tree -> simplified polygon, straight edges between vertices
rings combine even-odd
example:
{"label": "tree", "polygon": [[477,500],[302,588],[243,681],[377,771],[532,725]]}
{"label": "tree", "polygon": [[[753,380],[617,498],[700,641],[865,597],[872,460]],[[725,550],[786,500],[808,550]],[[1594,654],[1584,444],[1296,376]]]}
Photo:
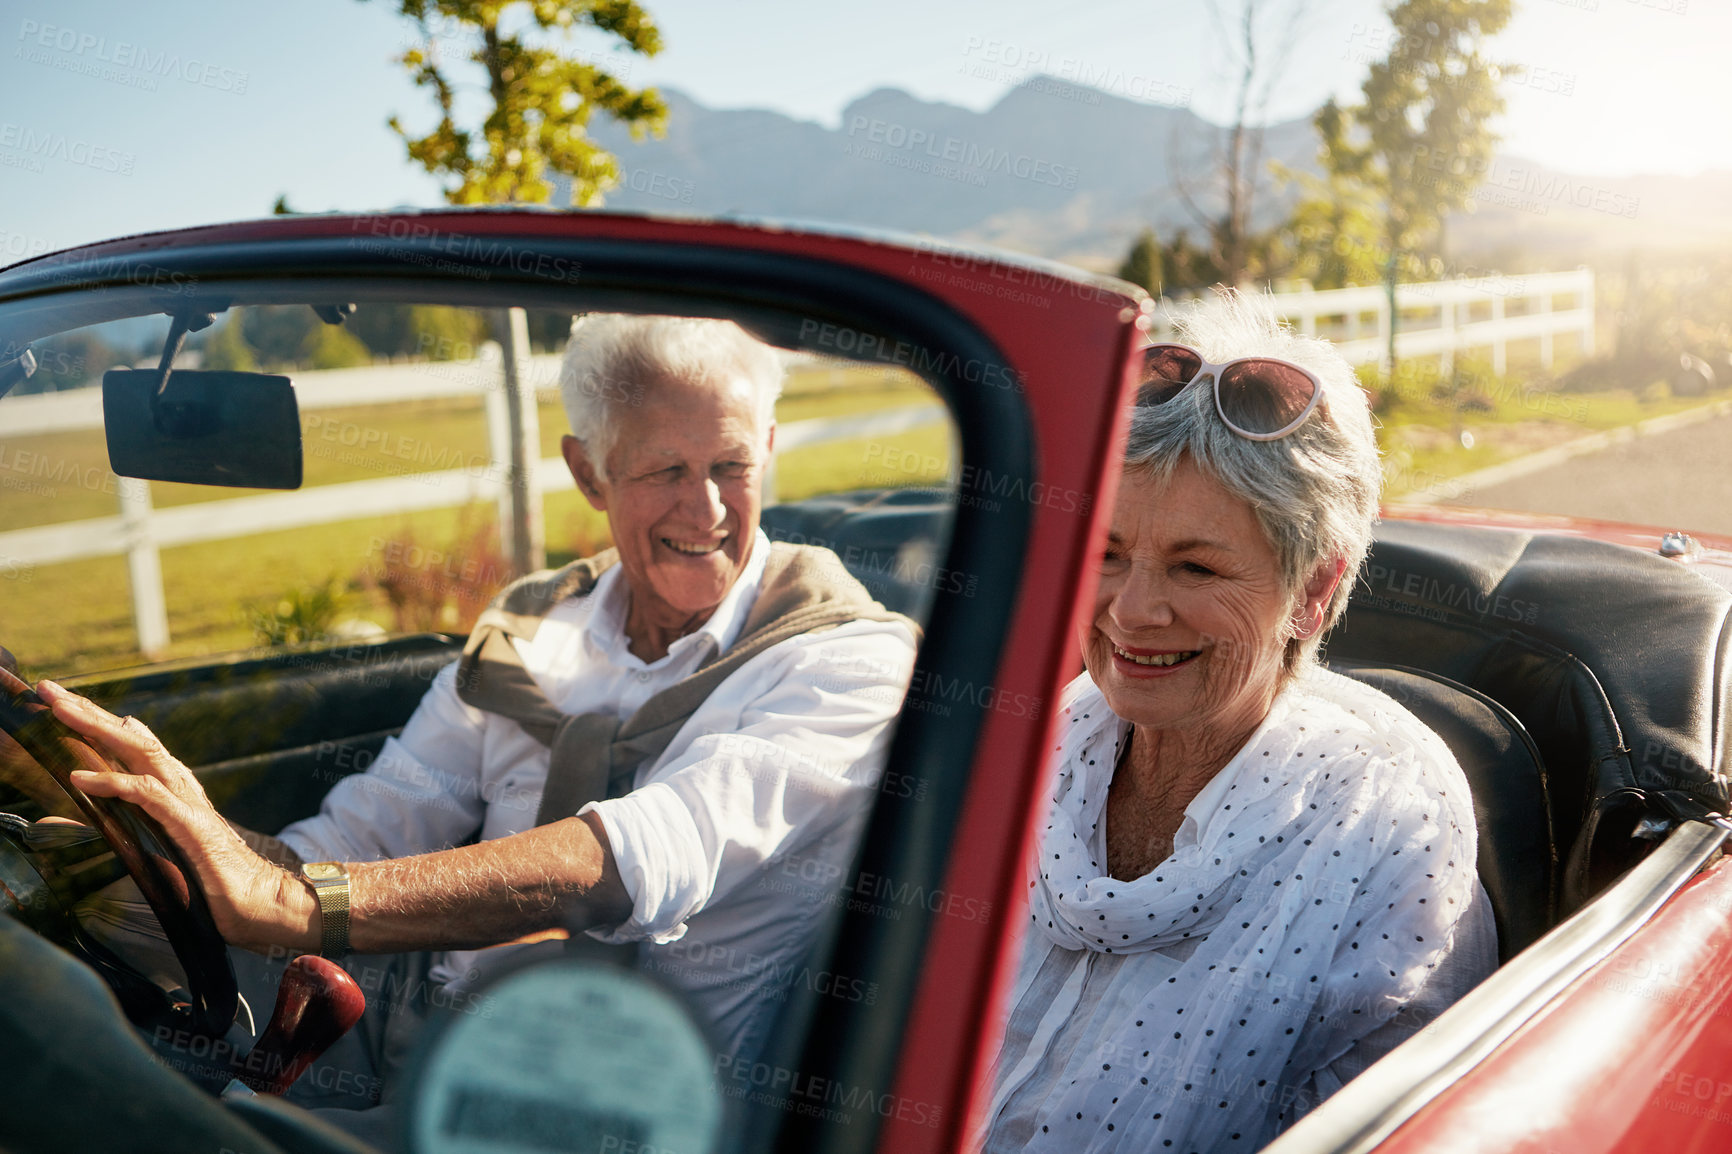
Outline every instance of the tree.
{"label": "tree", "polygon": [[1214,260],[1211,250],[1193,245],[1185,229],[1179,229],[1170,243],[1162,245],[1153,230],[1145,227],[1118,268],[1116,276],[1144,287],[1155,296],[1198,292],[1224,280],[1221,268]]}
{"label": "tree", "polygon": [[[653,89],[631,89],[600,65],[565,54],[561,47],[578,28],[586,26],[618,37],[631,50],[651,57],[661,50],[661,35],[645,10],[632,0],[399,0],[401,13],[417,24],[423,45],[409,48],[397,59],[413,76],[417,86],[431,89],[441,115],[437,126],[424,136],[413,136],[394,115],[388,123],[406,145],[409,157],[431,173],[457,179],[444,193],[452,204],[547,202],[552,190],[546,173],[571,177],[573,204],[594,205],[619,178],[615,158],[588,138],[585,127],[597,107],[628,126],[635,138],[665,130],[667,105]],[[473,46],[466,58],[484,72],[490,110],[479,126],[459,127],[459,76],[439,54],[440,34],[454,31]],[[553,34],[555,46],[532,43],[523,33]]]}
{"label": "tree", "polygon": [[[1231,56],[1235,82],[1232,121],[1212,143],[1209,165],[1219,197],[1219,209],[1205,209],[1181,175],[1175,175],[1174,184],[1181,202],[1208,239],[1207,264],[1218,271],[1218,280],[1233,285],[1248,277],[1267,275],[1271,245],[1256,233],[1253,210],[1265,177],[1262,152],[1268,107],[1308,15],[1309,0],[1236,0],[1237,14],[1229,15],[1218,1],[1210,6],[1220,42]],[[1181,174],[1186,166],[1175,161],[1172,171]]]}
{"label": "tree", "polygon": [[303,348],[313,342],[315,330],[324,326],[322,321],[307,306],[297,305],[257,306],[246,309],[238,318],[227,321],[224,325],[239,324],[244,342],[255,352],[259,364],[271,367],[299,367]]}
{"label": "tree", "polygon": [[1162,292],[1162,249],[1154,231],[1145,227],[1141,232],[1117,270],[1116,275],[1121,279],[1145,288],[1150,294],[1159,297]]}
{"label": "tree", "polygon": [[1364,187],[1355,182],[1336,179],[1319,180],[1306,174],[1286,174],[1303,182],[1309,193],[1297,206],[1278,239],[1286,252],[1290,274],[1307,279],[1318,290],[1379,283],[1384,277],[1388,258],[1381,241],[1382,229],[1379,209]]}
{"label": "tree", "polygon": [[485,318],[480,312],[448,306],[374,302],[361,305],[343,326],[363,343],[372,355],[383,357],[409,357],[437,361],[468,360],[480,356],[480,346],[489,337]]}
{"label": "tree", "polygon": [[307,369],[318,370],[345,368],[370,364],[372,358],[366,345],[342,326],[327,325],[321,322],[307,333],[299,349],[299,363]]}
{"label": "tree", "polygon": [[1436,240],[1446,213],[1466,207],[1489,166],[1498,139],[1487,124],[1504,106],[1497,87],[1501,68],[1481,55],[1482,42],[1502,29],[1510,18],[1512,0],[1402,0],[1389,11],[1394,30],[1388,58],[1372,64],[1362,88],[1364,103],[1342,108],[1331,99],[1316,115],[1329,196],[1361,197],[1374,207],[1385,282],[1389,290],[1391,318],[1388,360],[1395,365],[1395,286],[1404,262],[1423,255],[1423,246]]}
{"label": "tree", "polygon": [[242,324],[238,317],[231,313],[213,331],[202,347],[201,367],[208,370],[223,370],[245,372],[253,372],[258,370],[257,359],[242,332]]}

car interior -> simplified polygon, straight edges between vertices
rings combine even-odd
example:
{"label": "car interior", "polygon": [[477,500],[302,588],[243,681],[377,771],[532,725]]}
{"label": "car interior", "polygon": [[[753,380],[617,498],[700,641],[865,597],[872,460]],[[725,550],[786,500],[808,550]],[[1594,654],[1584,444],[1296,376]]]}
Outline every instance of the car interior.
{"label": "car interior", "polygon": [[[1658,798],[1675,793],[1718,811],[1727,805],[1722,769],[1732,722],[1724,709],[1732,670],[1732,598],[1676,560],[1576,537],[1391,519],[1382,525],[1344,621],[1326,641],[1327,665],[1389,693],[1442,735],[1469,776],[1479,823],[1479,871],[1496,915],[1501,959],[1507,962],[1588,903],[1645,856],[1672,824]],[[179,662],[67,681],[114,711],[139,715],[198,775],[225,817],[268,832],[313,813],[335,780],[364,768],[412,713],[433,675],[461,652],[462,635],[435,630]],[[931,668],[993,670],[996,645],[960,654],[1010,612],[1021,540],[1014,508],[994,517],[959,506],[954,488],[915,484],[835,491],[765,508],[762,527],[772,539],[828,546],[888,606],[928,623],[921,661]],[[969,727],[905,712],[891,760],[932,767],[971,749]],[[795,1066],[817,1051],[813,1023],[839,1011],[796,989],[773,1049]],[[881,798],[861,856],[906,854],[930,832],[888,797]],[[1001,586],[966,602],[912,573],[908,558],[948,558],[952,568],[1007,574]],[[963,460],[994,461],[998,434],[942,379],[929,382],[952,404]],[[757,305],[748,316],[776,344],[798,346],[789,317]],[[747,1120],[742,1149],[767,1148],[786,1120],[761,1115]],[[866,930],[839,916],[821,951],[859,950]],[[287,1148],[342,1148],[333,1138],[274,1131]],[[0,796],[0,808],[30,819],[42,810],[23,794]],[[1012,472],[1026,442],[1004,438]],[[944,862],[929,849],[920,868],[933,877]]]}
{"label": "car interior", "polygon": [[[1674,789],[1723,806],[1714,772],[1728,735],[1725,711],[1732,636],[1727,594],[1673,560],[1596,540],[1391,520],[1382,526],[1346,616],[1326,644],[1327,665],[1387,692],[1444,737],[1469,777],[1480,827],[1480,876],[1494,907],[1503,961],[1516,955],[1640,860],[1659,836],[1645,794]],[[430,675],[460,651],[461,637],[432,634],[82,685],[120,711],[136,711],[198,770],[226,814],[244,825],[282,824],[312,813],[334,777],[364,765],[413,709]],[[765,509],[763,525],[770,538],[829,546],[886,606],[922,617],[931,589],[907,580],[885,561],[913,548],[933,555],[943,548],[954,513],[951,495],[938,489],[904,488],[831,494]],[[284,719],[281,730],[240,736],[221,719],[264,713]],[[352,688],[363,669],[365,692]]]}

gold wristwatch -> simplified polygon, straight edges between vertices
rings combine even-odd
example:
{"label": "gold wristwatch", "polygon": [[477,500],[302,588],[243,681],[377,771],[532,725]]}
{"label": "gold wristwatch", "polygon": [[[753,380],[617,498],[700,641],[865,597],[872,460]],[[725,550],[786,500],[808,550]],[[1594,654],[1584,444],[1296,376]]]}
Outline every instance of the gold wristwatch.
{"label": "gold wristwatch", "polygon": [[311,886],[318,901],[321,917],[321,938],[320,955],[327,958],[342,958],[349,950],[350,892],[350,878],[346,867],[340,862],[328,861],[304,864],[301,869],[302,876]]}

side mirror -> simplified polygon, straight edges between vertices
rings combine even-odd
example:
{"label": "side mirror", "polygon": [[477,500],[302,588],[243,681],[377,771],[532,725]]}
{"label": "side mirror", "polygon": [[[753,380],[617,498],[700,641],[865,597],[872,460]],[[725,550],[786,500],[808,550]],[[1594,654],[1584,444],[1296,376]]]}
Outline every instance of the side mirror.
{"label": "side mirror", "polygon": [[246,488],[297,489],[303,483],[301,430],[293,385],[288,377],[235,371],[173,371],[166,389],[161,389],[162,370],[116,370],[103,375],[104,420],[111,468],[117,475],[152,480]]}

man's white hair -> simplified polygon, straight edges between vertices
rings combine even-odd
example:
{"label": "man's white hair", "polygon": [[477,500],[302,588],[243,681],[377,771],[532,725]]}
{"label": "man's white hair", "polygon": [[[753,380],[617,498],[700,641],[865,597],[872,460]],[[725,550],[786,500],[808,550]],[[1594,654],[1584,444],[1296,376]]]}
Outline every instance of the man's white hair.
{"label": "man's white hair", "polygon": [[614,314],[589,314],[575,319],[560,372],[561,396],[573,433],[604,480],[606,460],[617,442],[617,408],[642,404],[647,393],[668,380],[724,386],[742,378],[756,391],[760,434],[774,421],[774,406],[782,390],[783,368],[778,353],[729,320]]}
{"label": "man's white hair", "polygon": [[1328,341],[1296,334],[1278,318],[1267,298],[1224,290],[1175,318],[1176,338],[1216,363],[1247,356],[1276,357],[1308,369],[1323,382],[1323,399],[1298,430],[1276,441],[1256,441],[1236,435],[1220,419],[1206,380],[1162,404],[1134,408],[1124,465],[1164,481],[1185,458],[1251,507],[1279,562],[1285,592],[1297,609],[1308,581],[1323,563],[1342,558],[1346,567],[1319,629],[1306,638],[1290,638],[1283,665],[1289,675],[1313,662],[1324,634],[1341,618],[1370,544],[1378,513],[1382,474],[1369,403],[1350,365]]}

